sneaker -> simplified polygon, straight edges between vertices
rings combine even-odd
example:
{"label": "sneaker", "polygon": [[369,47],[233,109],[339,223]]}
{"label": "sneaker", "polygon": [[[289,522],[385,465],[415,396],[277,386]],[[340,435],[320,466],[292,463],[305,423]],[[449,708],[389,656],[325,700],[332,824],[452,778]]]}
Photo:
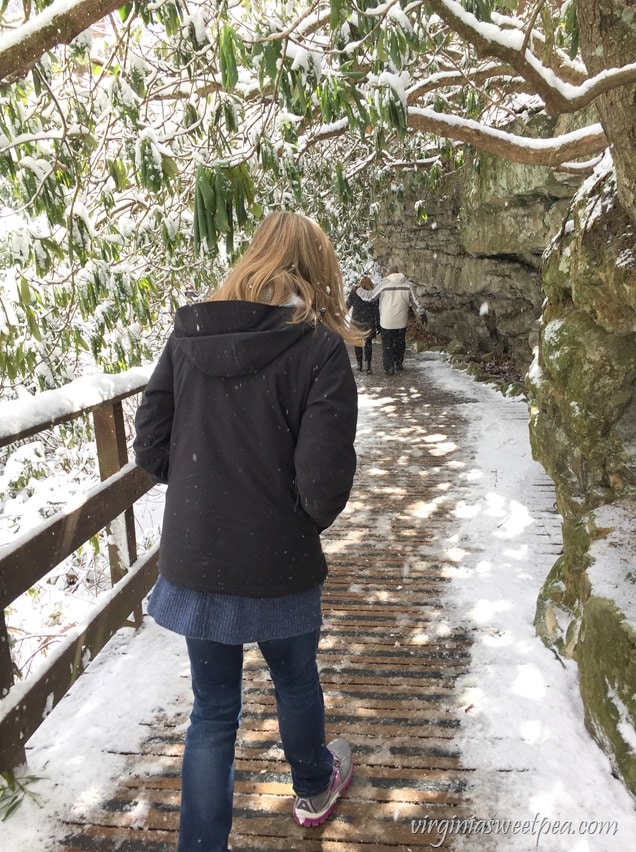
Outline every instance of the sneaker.
{"label": "sneaker", "polygon": [[318,826],[327,820],[334,811],[337,801],[351,783],[353,772],[353,764],[350,746],[344,739],[336,739],[327,746],[333,757],[333,770],[330,783],[325,791],[312,797],[303,798],[297,796],[293,810],[293,819],[301,826]]}

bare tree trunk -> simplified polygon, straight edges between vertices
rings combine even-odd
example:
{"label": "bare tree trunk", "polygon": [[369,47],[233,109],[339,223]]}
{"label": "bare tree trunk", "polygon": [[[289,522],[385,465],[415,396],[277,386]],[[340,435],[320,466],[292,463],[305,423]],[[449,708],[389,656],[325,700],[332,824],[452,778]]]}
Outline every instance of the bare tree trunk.
{"label": "bare tree trunk", "polygon": [[[605,68],[618,67],[634,61],[636,57],[636,3],[632,0],[576,0],[582,56],[591,75],[599,73]],[[597,98],[597,106],[602,124],[610,144],[617,174],[618,198],[633,222],[636,223],[636,84],[619,87]]]}

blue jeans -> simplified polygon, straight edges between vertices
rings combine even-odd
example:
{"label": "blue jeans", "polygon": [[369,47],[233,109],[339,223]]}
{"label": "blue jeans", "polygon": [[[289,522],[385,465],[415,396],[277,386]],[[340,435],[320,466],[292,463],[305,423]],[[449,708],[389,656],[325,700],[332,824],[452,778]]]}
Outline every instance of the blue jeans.
{"label": "blue jeans", "polygon": [[[243,646],[222,644],[205,640],[187,639],[194,699],[183,759],[181,806],[178,852],[226,852],[232,821],[235,744],[242,708],[242,680]],[[320,629],[308,634],[287,639],[259,642],[259,648],[269,668],[275,691],[279,729],[285,756],[290,765],[294,792],[300,796],[313,796],[325,790],[330,781],[334,761],[325,743],[324,706],[316,660]]]}

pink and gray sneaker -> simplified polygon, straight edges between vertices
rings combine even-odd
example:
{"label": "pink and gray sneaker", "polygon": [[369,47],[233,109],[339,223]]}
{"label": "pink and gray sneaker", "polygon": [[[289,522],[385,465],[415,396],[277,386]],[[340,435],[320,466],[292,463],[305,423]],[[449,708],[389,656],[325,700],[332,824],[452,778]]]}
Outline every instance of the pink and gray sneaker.
{"label": "pink and gray sneaker", "polygon": [[353,772],[353,765],[351,749],[348,743],[342,739],[336,739],[327,745],[333,756],[333,770],[330,783],[325,791],[312,797],[297,797],[293,809],[293,818],[301,826],[318,826],[327,820],[332,814],[336,806],[337,801],[351,783]]}

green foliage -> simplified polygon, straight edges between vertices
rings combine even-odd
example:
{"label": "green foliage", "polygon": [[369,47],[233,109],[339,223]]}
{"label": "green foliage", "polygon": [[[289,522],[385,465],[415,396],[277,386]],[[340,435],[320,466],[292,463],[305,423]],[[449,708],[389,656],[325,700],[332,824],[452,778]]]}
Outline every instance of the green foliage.
{"label": "green foliage", "polygon": [[43,804],[41,797],[29,788],[34,784],[44,779],[38,776],[28,775],[17,778],[11,770],[6,770],[0,774],[0,821],[4,822],[9,818],[20,805],[25,798],[30,798],[42,808]]}
{"label": "green foliage", "polygon": [[123,4],[119,11],[121,20],[126,21],[138,15],[146,25],[158,23],[164,26],[167,36],[175,36],[178,32],[183,18],[184,6],[183,2],[165,2],[150,5],[142,0],[134,0],[134,2]]}
{"label": "green foliage", "polygon": [[225,24],[221,29],[219,39],[219,50],[221,77],[222,85],[228,89],[232,89],[238,81],[238,63],[240,58],[244,58],[244,53],[240,37],[231,26]]}
{"label": "green foliage", "polygon": [[570,57],[572,59],[577,55],[579,47],[579,32],[576,6],[573,0],[567,0],[562,9],[562,16],[559,27],[557,37],[557,41],[559,45],[568,48]]}
{"label": "green foliage", "polygon": [[261,42],[256,42],[252,47],[250,56],[250,60],[257,70],[259,86],[261,90],[270,85],[275,84],[278,74],[278,64],[282,56],[282,39],[266,37],[275,33],[268,30],[265,34],[266,38]]}
{"label": "green foliage", "polygon": [[461,101],[467,116],[474,119],[478,118],[483,108],[485,100],[479,91],[472,87],[466,87],[462,94]]}
{"label": "green foliage", "polygon": [[195,182],[194,217],[194,245],[197,252],[206,251],[214,256],[218,253],[220,238],[225,235],[226,250],[229,256],[234,252],[234,234],[235,228],[243,229],[249,224],[248,208],[257,213],[259,209],[252,207],[256,191],[246,165],[236,167],[217,167],[213,170],[200,166],[197,171]]}
{"label": "green foliage", "polygon": [[38,480],[44,480],[49,473],[44,444],[40,441],[34,440],[24,444],[16,449],[7,459],[4,465],[3,475],[0,481],[0,498],[4,501],[8,499],[13,499],[19,496],[23,498],[32,494]]}
{"label": "green foliage", "polygon": [[415,210],[417,221],[423,223],[428,220],[428,213],[426,209],[425,201],[418,200],[415,204]]}
{"label": "green foliage", "polygon": [[494,4],[492,0],[461,0],[463,8],[474,15],[479,21],[491,22],[491,14]]}
{"label": "green foliage", "polygon": [[348,4],[343,1],[345,0],[330,0],[330,26],[331,30],[336,30],[349,14]]}
{"label": "green foliage", "polygon": [[333,187],[335,196],[339,200],[341,204],[346,205],[352,200],[352,191],[351,186],[346,176],[343,165],[342,163],[338,162],[335,167]]}
{"label": "green foliage", "polygon": [[[505,106],[505,84],[499,77],[491,89],[471,82],[475,53],[425,5],[360,0],[354,7],[343,0],[322,0],[310,9],[298,3],[211,4],[198,0],[148,4],[133,0],[69,48],[61,45],[43,56],[23,80],[0,89],[0,206],[5,208],[0,236],[0,390],[12,396],[19,386],[32,391],[61,384],[87,369],[121,371],[146,359],[165,335],[174,307],[215,287],[265,211],[279,206],[299,208],[328,223],[335,243],[349,252],[351,244],[364,244],[378,201],[365,197],[370,182],[382,186],[381,163],[430,158],[439,152],[437,138],[412,130],[411,104],[482,121],[493,101]],[[576,53],[578,34],[574,2],[566,2],[559,13],[546,3],[537,21],[548,53],[557,43]],[[519,15],[517,0],[462,0],[463,6],[483,21],[493,21],[493,12]],[[0,5],[0,27],[20,25],[21,5]],[[413,102],[408,89],[439,77]],[[442,74],[455,69],[459,82],[444,84]],[[528,3],[523,14],[528,22],[535,6]],[[47,4],[33,1],[31,13]],[[453,154],[442,159],[453,168]]]}

